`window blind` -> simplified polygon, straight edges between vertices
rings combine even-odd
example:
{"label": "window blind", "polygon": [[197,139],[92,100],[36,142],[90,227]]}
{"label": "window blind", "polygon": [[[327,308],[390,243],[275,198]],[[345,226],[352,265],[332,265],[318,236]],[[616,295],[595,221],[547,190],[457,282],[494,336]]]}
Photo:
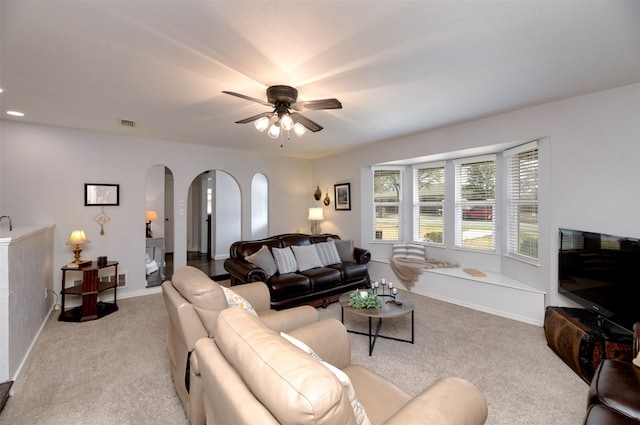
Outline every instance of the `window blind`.
{"label": "window blind", "polygon": [[496,155],[487,155],[482,157],[468,158],[454,161],[455,169],[455,247],[468,248],[489,251],[495,251],[495,190],[496,185],[495,166]]}
{"label": "window blind", "polygon": [[381,167],[372,167],[373,183],[373,208],[372,239],[375,241],[401,241],[403,238],[403,217],[402,194],[404,189],[403,184],[403,167]]}
{"label": "window blind", "polygon": [[538,172],[539,168],[538,157],[538,145],[537,141],[517,147],[505,152],[507,168],[507,196],[508,224],[507,247],[509,255],[523,256],[534,260],[538,260]]}
{"label": "window blind", "polygon": [[413,184],[413,209],[412,213],[413,231],[413,241],[437,244],[443,244],[444,226],[445,171],[445,162],[437,163],[414,165],[412,174]]}

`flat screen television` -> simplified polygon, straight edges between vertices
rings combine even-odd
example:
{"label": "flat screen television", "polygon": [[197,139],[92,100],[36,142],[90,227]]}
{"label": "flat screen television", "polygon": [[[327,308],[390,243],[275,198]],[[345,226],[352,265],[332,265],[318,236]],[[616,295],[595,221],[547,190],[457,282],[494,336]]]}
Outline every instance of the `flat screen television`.
{"label": "flat screen television", "polygon": [[634,323],[640,321],[640,239],[623,237],[591,232],[567,229],[559,229],[558,287],[559,293],[571,299],[595,314],[598,325],[614,333],[622,333],[631,332]]}

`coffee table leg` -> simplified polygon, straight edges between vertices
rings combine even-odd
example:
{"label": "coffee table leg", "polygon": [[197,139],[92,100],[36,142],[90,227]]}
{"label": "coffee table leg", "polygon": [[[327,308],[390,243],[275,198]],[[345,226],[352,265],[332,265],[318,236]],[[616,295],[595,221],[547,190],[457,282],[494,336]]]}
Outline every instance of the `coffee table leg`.
{"label": "coffee table leg", "polygon": [[378,321],[376,328],[375,335],[373,335],[373,342],[372,339],[372,319],[373,318],[369,317],[369,344],[370,348],[369,352],[369,356],[372,356],[372,353],[376,342],[379,335],[380,327],[381,329],[382,318],[379,318]]}

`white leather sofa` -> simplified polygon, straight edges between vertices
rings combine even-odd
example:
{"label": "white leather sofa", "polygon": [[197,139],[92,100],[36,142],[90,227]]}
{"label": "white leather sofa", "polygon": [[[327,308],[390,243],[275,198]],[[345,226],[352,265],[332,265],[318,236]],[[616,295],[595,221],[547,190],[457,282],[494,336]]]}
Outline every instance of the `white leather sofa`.
{"label": "white leather sofa", "polygon": [[[198,340],[212,338],[218,312],[230,307],[222,287],[197,268],[187,266],[178,269],[173,273],[171,281],[165,281],[162,285],[163,296],[169,318],[167,338],[167,346],[172,376],[176,390],[192,425],[203,425],[205,421],[200,376],[191,372],[190,357]],[[288,331],[318,320],[318,313],[314,307],[304,306],[279,311],[271,310],[269,291],[264,283],[257,282],[233,287],[234,291],[248,302],[266,326],[277,331]]]}
{"label": "white leather sofa", "polygon": [[393,425],[421,424],[440,425],[480,425],[485,423],[487,416],[486,400],[477,388],[468,381],[451,377],[441,379],[413,398],[392,383],[362,366],[351,364],[350,344],[345,327],[335,319],[319,321],[287,333],[310,347],[320,358],[346,374],[351,386],[320,361],[294,345],[255,316],[240,308],[229,308],[219,313],[214,339],[200,339],[196,344],[191,366],[201,375],[204,391],[205,416],[207,425],[249,424],[272,425],[279,424],[312,425],[380,424]]}

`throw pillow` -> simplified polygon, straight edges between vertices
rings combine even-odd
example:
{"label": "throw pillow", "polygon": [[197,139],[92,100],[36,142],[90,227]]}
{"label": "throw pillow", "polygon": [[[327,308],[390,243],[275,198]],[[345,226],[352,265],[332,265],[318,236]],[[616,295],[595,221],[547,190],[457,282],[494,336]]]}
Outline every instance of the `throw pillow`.
{"label": "throw pillow", "polygon": [[312,357],[318,360],[322,360],[321,359],[308,345],[294,337],[284,332],[280,332],[280,335],[295,346],[311,356]]}
{"label": "throw pillow", "polygon": [[278,270],[277,266],[273,257],[269,249],[266,245],[262,245],[262,246],[258,251],[251,255],[244,258],[249,262],[263,269],[268,277],[273,276]]}
{"label": "throw pillow", "polygon": [[312,245],[308,245],[300,246],[292,245],[291,248],[298,264],[298,270],[301,271],[309,270],[309,269],[322,267],[322,263],[319,257],[316,248]]}
{"label": "throw pillow", "polygon": [[340,258],[342,262],[355,262],[354,251],[354,245],[352,240],[343,240],[333,239],[329,238],[335,242]]}
{"label": "throw pillow", "polygon": [[281,274],[296,272],[298,269],[298,265],[295,257],[289,246],[285,248],[273,248],[273,256],[277,266],[278,272]]}
{"label": "throw pillow", "polygon": [[234,291],[226,287],[221,286],[227,301],[228,307],[237,307],[242,308],[257,316],[256,312],[249,302],[243,297]]}
{"label": "throw pillow", "polygon": [[326,266],[336,264],[340,264],[341,260],[338,251],[336,247],[335,241],[331,240],[333,241],[317,243],[313,245],[315,247],[319,257],[323,266]]}
{"label": "throw pillow", "polygon": [[423,245],[413,244],[408,244],[407,247],[407,251],[406,258],[409,259],[425,260],[426,255],[425,248]]}
{"label": "throw pillow", "polygon": [[397,258],[405,258],[407,255],[407,245],[405,244],[394,244],[392,247],[392,257]]}

